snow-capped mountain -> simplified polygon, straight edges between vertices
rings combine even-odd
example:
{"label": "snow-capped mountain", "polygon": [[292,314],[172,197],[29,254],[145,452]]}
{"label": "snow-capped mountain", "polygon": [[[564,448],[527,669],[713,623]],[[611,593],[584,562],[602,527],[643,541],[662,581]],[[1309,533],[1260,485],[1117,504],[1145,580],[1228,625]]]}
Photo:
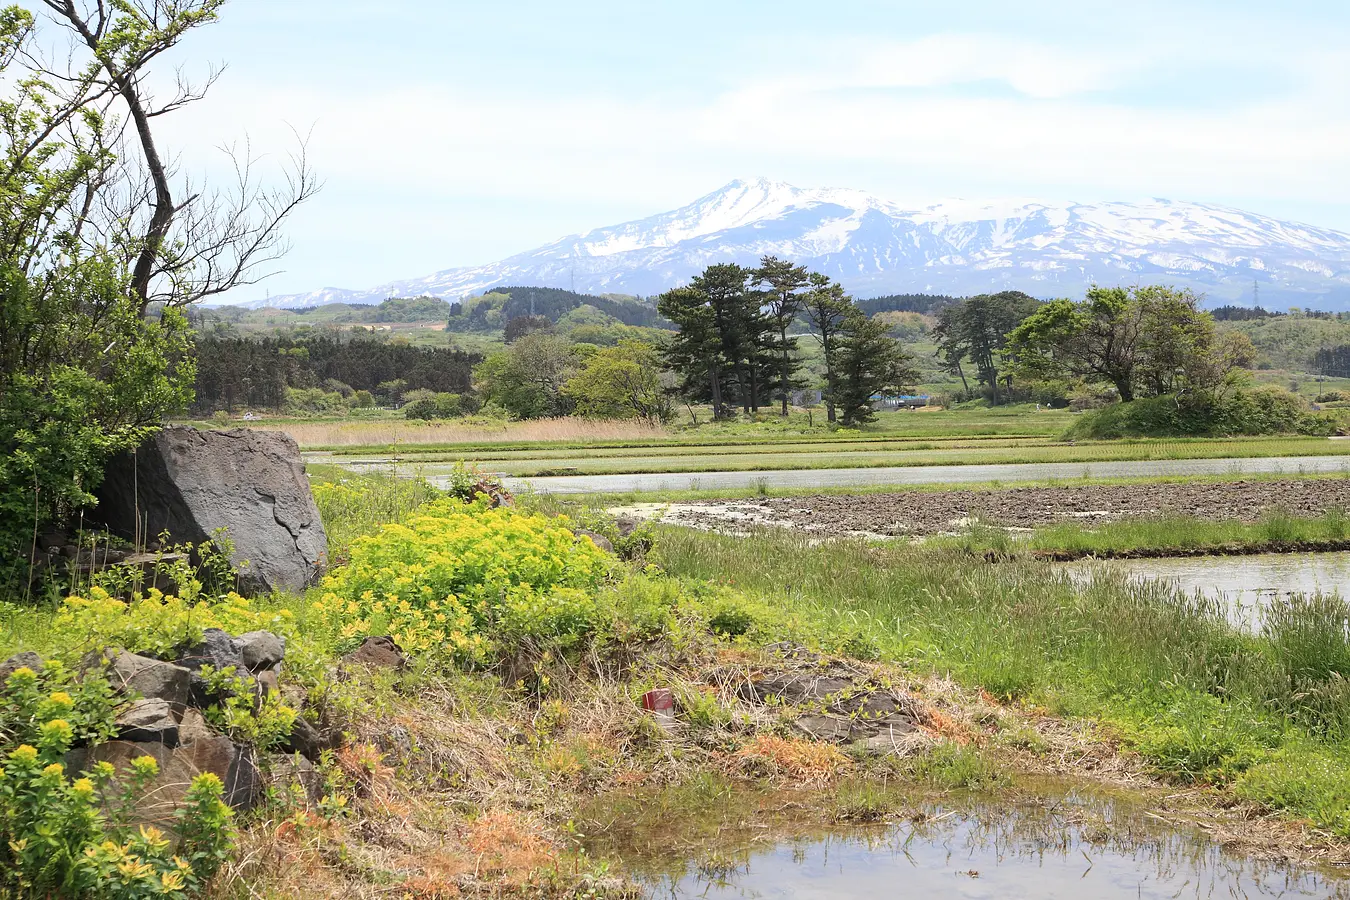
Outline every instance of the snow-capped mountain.
{"label": "snow-capped mountain", "polygon": [[789,259],[837,279],[858,297],[915,292],[961,295],[1017,288],[1037,296],[1079,296],[1088,284],[1165,283],[1203,291],[1211,304],[1252,301],[1254,281],[1263,305],[1350,306],[1350,235],[1218,206],[1156,199],[1140,203],[1051,204],[1027,201],[993,203],[949,201],[914,210],[853,189],[804,189],[764,179],[738,180],[677,210],[569,237],[488,265],[445,270],[424,278],[388,283],[367,291],[331,289],[270,299],[273,306],[296,307],[335,302],[376,303],[387,297],[427,295],[455,298],[502,284],[572,288],[587,293],[614,292],[649,295],[683,283],[712,262],[753,264],[766,253]]}

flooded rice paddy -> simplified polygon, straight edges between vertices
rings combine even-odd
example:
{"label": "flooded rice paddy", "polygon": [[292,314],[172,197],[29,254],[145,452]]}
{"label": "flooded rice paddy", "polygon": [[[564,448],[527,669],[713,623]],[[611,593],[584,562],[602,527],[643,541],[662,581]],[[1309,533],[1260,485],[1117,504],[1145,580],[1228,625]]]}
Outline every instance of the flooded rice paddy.
{"label": "flooded rice paddy", "polygon": [[[1037,463],[982,465],[953,465],[683,473],[548,476],[533,478],[504,478],[505,485],[514,492],[529,491],[544,493],[620,493],[654,491],[739,489],[756,487],[801,489],[851,486],[916,485],[1094,478],[1138,478],[1210,475],[1339,473],[1350,469],[1350,460],[1339,455],[1259,458],[1150,460],[1082,463]],[[306,461],[341,465],[356,471],[401,472],[420,475],[436,485],[447,483],[454,463],[419,463],[406,459],[398,462],[387,456],[346,456],[323,452],[306,452]]]}
{"label": "flooded rice paddy", "polygon": [[1350,552],[1322,553],[1265,554],[1245,556],[1218,556],[1098,561],[1069,564],[1078,577],[1086,577],[1092,572],[1110,569],[1136,580],[1149,579],[1163,581],[1187,595],[1199,595],[1221,604],[1234,624],[1251,629],[1259,627],[1264,610],[1295,595],[1336,594],[1343,597],[1350,596]]}

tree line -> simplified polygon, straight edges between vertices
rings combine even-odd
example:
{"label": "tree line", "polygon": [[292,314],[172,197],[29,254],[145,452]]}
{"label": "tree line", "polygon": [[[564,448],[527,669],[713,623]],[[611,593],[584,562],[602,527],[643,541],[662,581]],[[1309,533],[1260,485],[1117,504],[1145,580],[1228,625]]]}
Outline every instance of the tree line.
{"label": "tree line", "polygon": [[195,349],[197,362],[195,396],[191,410],[199,415],[244,409],[284,410],[291,390],[321,390],[347,395],[360,391],[369,392],[372,401],[398,401],[406,391],[429,391],[435,393],[464,394],[471,392],[473,367],[483,359],[479,355],[448,348],[432,348],[366,339],[345,340],[324,335],[303,339],[218,337],[210,335],[198,338]]}

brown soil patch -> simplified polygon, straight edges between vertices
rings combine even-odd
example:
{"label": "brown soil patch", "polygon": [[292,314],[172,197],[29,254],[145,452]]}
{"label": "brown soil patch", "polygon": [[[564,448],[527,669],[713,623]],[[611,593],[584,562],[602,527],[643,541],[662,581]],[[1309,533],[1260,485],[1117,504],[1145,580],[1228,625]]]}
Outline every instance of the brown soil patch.
{"label": "brown soil patch", "polygon": [[1350,479],[1285,479],[1279,480],[1019,487],[998,490],[918,491],[848,495],[827,495],[696,502],[677,506],[665,516],[665,522],[717,529],[762,525],[790,527],[821,536],[864,534],[891,536],[918,536],[950,532],[976,520],[989,525],[1014,528],[1031,528],[1071,521],[1087,524],[1132,518],[1175,516],[1255,522],[1276,508],[1297,517],[1315,517],[1333,508],[1350,509]]}

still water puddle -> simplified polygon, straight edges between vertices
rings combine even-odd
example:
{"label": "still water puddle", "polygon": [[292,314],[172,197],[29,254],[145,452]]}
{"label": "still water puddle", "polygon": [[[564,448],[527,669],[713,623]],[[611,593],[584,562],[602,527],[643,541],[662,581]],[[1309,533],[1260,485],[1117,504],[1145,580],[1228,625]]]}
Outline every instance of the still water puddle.
{"label": "still water puddle", "polygon": [[1198,595],[1222,604],[1235,624],[1253,628],[1259,626],[1264,610],[1297,594],[1335,594],[1350,598],[1350,553],[1273,554],[1242,556],[1142,559],[1074,564],[1081,573],[1113,569],[1134,580],[1152,579],[1164,582],[1188,595]]}
{"label": "still water puddle", "polygon": [[754,817],[720,826],[694,843],[682,839],[678,829],[637,828],[627,832],[616,822],[594,849],[618,857],[655,898],[835,898],[1116,898],[1350,898],[1350,884],[1336,872],[1302,869],[1230,852],[1199,830],[1162,821],[1128,802],[1069,791],[1046,796],[970,799],[908,806],[884,824],[781,835],[782,828],[757,824]]}

